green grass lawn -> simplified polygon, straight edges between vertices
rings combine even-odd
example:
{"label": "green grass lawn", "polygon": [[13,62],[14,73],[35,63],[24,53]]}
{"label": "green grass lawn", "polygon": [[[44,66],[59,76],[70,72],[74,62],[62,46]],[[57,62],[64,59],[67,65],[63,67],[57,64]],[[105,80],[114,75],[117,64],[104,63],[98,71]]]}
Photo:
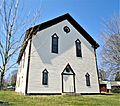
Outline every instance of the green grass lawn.
{"label": "green grass lawn", "polygon": [[[55,95],[43,96],[27,96],[21,95],[13,91],[0,91],[0,101],[7,102],[11,105],[9,106],[120,106],[120,94],[106,95],[90,95],[74,96],[64,96],[60,95],[56,96]],[[7,106],[5,105],[1,105],[0,103],[0,106]]]}

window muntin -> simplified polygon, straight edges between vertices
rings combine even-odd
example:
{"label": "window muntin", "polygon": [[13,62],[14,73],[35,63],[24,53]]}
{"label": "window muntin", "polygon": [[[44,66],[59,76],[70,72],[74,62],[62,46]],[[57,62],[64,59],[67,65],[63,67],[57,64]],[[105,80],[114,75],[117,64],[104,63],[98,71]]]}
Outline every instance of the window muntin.
{"label": "window muntin", "polygon": [[42,84],[44,85],[48,85],[48,71],[46,69],[41,73],[43,73]]}
{"label": "window muntin", "polygon": [[75,42],[76,46],[76,56],[78,57],[82,57],[81,47],[81,43],[79,39],[78,38]]}
{"label": "window muntin", "polygon": [[87,72],[85,76],[86,78],[86,86],[90,86],[90,76]]}
{"label": "window muntin", "polygon": [[58,37],[56,33],[52,36],[52,53],[58,53]]}

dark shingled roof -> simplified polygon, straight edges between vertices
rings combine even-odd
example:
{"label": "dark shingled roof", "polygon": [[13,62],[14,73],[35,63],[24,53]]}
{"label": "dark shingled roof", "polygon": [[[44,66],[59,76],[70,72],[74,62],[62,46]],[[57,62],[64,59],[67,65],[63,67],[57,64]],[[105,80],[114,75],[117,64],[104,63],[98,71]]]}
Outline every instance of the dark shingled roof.
{"label": "dark shingled roof", "polygon": [[18,56],[18,61],[17,62],[19,63],[23,54],[24,51],[28,43],[28,40],[30,40],[33,34],[34,36],[37,32],[47,28],[60,22],[66,20],[68,20],[76,29],[90,44],[96,49],[100,46],[99,45],[85,30],[71,17],[68,13],[64,15],[63,15],[48,21],[43,23],[30,28],[26,31],[26,33],[22,47],[20,51],[19,58]]}

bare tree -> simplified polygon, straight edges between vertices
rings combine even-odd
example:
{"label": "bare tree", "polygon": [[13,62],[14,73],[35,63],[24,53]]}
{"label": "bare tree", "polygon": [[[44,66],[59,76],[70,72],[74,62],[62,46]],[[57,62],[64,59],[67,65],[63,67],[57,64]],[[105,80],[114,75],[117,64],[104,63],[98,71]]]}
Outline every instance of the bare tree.
{"label": "bare tree", "polygon": [[10,83],[12,84],[9,84],[15,87],[16,83],[17,75],[17,73],[13,73],[15,74],[12,74],[11,78],[11,82]]}
{"label": "bare tree", "polygon": [[120,81],[120,72],[117,72],[115,77],[115,81]]}
{"label": "bare tree", "polygon": [[104,29],[102,33],[101,33],[103,40],[104,44],[100,54],[101,58],[101,63],[102,69],[103,67],[105,71],[106,70],[108,74],[107,74],[109,78],[110,78],[116,74],[118,72],[120,72],[120,16],[114,15],[116,16],[114,16],[109,20],[108,21],[104,21],[104,25],[103,27]]}
{"label": "bare tree", "polygon": [[104,70],[100,69],[99,70],[99,80],[103,80],[102,81],[106,80],[106,72]]}
{"label": "bare tree", "polygon": [[[0,83],[2,89],[3,85],[3,79],[6,72],[12,68],[16,68],[17,67],[16,62],[18,53],[22,43],[25,32],[26,29],[30,27],[35,23],[39,16],[39,11],[36,10],[34,13],[35,14],[29,14],[29,12],[26,13],[25,16],[22,14],[23,8],[21,8],[20,4],[20,0],[3,0],[3,1],[0,6],[0,38],[0,65],[1,79]],[[32,16],[34,17],[31,17]],[[24,46],[24,43],[23,44]]]}

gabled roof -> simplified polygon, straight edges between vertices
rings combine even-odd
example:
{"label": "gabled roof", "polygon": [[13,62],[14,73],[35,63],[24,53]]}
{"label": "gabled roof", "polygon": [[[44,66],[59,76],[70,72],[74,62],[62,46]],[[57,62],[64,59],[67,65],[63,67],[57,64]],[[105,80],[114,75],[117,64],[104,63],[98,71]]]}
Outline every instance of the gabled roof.
{"label": "gabled roof", "polygon": [[49,27],[65,20],[68,20],[75,28],[90,44],[96,49],[100,46],[99,45],[85,30],[71,17],[68,13],[64,15],[63,15],[48,21],[43,23],[30,28],[27,30],[26,35],[24,40],[24,44],[22,45],[22,49],[21,50],[18,58],[18,62],[19,62],[25,49],[29,39],[39,31],[40,31]]}

